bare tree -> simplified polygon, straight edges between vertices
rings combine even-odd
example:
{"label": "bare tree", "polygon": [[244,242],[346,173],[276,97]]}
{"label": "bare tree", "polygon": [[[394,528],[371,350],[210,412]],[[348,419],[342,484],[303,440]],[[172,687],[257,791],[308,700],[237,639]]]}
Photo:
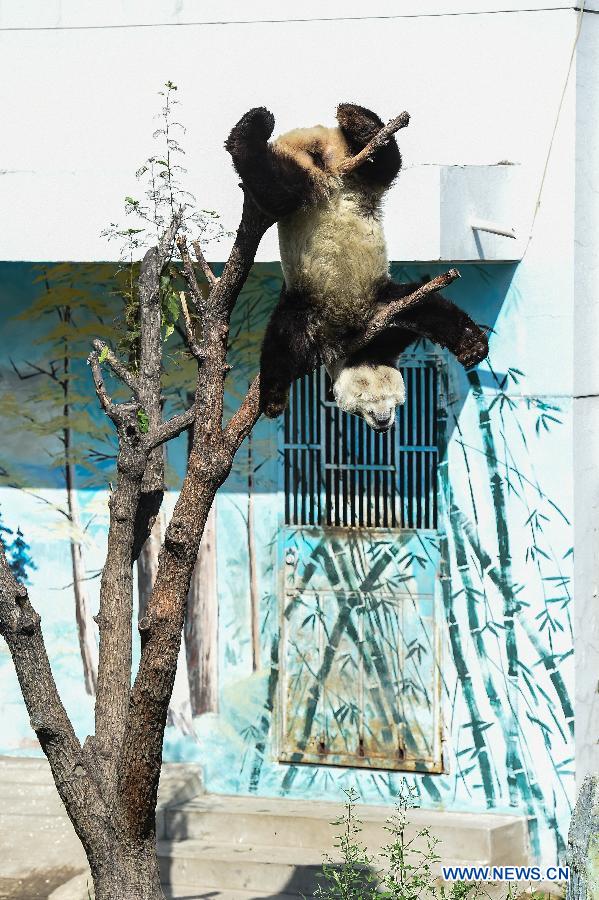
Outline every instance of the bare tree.
{"label": "bare tree", "polygon": [[[206,299],[200,288],[177,213],[157,246],[144,256],[137,287],[140,306],[140,355],[138,372],[134,375],[102,341],[96,340],[89,360],[99,402],[115,428],[118,441],[117,482],[111,494],[107,556],[102,576],[98,620],[100,639],[94,734],[80,745],[55,686],[37,613],[33,609],[25,586],[15,580],[0,547],[0,632],[9,646],[33,728],[48,759],[58,791],[89,859],[97,900],[163,900],[156,854],[155,807],[162,760],[163,737],[181,642],[186,600],[205,525],[216,493],[229,474],[235,454],[260,415],[260,383],[257,375],[236,413],[223,425],[224,386],[227,370],[227,345],[231,313],[252,265],[261,237],[274,222],[259,210],[247,193],[235,242],[220,278],[216,278],[195,243],[196,258],[211,288]],[[162,358],[160,276],[170,261],[177,237],[189,296],[201,327],[197,335],[184,297],[181,309],[188,348],[197,361],[197,377],[193,404],[186,411],[163,422],[161,395]],[[164,472],[163,444],[194,426],[186,475],[160,551],[154,585],[139,625],[142,648],[138,671],[131,686],[133,603],[132,567],[152,529],[162,503]],[[412,295],[395,299],[368,329],[364,343],[402,311],[442,285],[438,278]],[[132,399],[123,403],[113,403],[103,379],[103,364],[128,388]],[[442,283],[451,282],[458,272],[451,272]],[[386,125],[386,139],[393,130]]]}

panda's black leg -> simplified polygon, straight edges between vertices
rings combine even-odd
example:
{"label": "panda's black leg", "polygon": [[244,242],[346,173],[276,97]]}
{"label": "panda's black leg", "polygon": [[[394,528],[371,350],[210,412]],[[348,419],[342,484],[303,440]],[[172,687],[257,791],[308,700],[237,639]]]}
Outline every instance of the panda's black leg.
{"label": "panda's black leg", "polygon": [[232,157],[235,168],[246,188],[258,206],[267,214],[276,220],[298,209],[313,190],[309,175],[291,159],[275,153],[268,142],[274,127],[274,116],[266,109],[262,107],[253,109],[246,113],[234,127],[225,143],[225,147]]}
{"label": "panda's black leg", "polygon": [[[384,125],[381,119],[373,112],[363,107],[353,104],[343,103],[338,106],[337,113],[337,120],[353,154],[358,153],[374,136]],[[362,164],[355,174],[363,180],[374,187],[384,188],[389,186],[397,176],[401,167],[401,156],[394,136],[387,143],[375,152],[371,159]]]}
{"label": "panda's black leg", "polygon": [[[396,332],[397,352],[401,352],[418,337],[424,337],[448,349],[464,367],[468,368],[481,362],[488,354],[488,341],[486,332],[481,328],[460,308],[437,293],[433,293],[416,306],[410,308],[403,314],[399,314],[396,318],[399,327],[390,329],[387,333],[391,336]],[[401,285],[401,290],[408,289],[409,294],[420,285]],[[413,334],[412,340],[407,340],[407,333]]]}
{"label": "panda's black leg", "polygon": [[290,387],[295,380],[313,369],[318,361],[318,352],[309,337],[309,316],[307,308],[298,295],[288,295],[283,287],[281,298],[268,323],[262,346],[260,364],[260,388],[261,408],[267,417],[276,418],[283,412],[287,405]]}

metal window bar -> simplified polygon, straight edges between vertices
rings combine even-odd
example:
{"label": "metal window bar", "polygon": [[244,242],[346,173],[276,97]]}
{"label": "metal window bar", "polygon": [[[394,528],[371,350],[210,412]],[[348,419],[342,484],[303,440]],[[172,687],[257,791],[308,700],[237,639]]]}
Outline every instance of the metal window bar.
{"label": "metal window bar", "polygon": [[384,434],[377,434],[360,419],[340,411],[333,400],[330,380],[324,368],[296,381],[292,387],[289,405],[285,413],[283,450],[285,505],[285,523],[290,525],[385,528],[435,529],[437,525],[437,429],[438,373],[433,361],[402,365],[402,373],[406,387],[406,403],[399,408],[394,428]]}

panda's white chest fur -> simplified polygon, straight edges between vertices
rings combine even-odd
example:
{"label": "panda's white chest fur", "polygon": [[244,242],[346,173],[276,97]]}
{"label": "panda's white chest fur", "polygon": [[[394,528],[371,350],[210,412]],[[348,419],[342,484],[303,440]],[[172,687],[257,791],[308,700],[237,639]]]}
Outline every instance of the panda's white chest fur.
{"label": "panda's white chest fur", "polygon": [[308,209],[302,209],[280,221],[278,225],[281,262],[287,288],[307,293],[312,303],[320,308],[324,323],[331,327],[358,326],[371,315],[378,285],[387,277],[388,263],[384,235],[377,202],[368,208],[363,198],[353,190],[341,186],[326,201]]}

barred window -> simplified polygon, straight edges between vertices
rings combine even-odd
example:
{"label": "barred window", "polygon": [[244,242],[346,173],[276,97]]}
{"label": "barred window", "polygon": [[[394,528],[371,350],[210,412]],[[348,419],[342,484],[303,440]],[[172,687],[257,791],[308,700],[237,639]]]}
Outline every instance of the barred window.
{"label": "barred window", "polygon": [[401,368],[406,388],[406,403],[398,409],[395,423],[388,433],[378,434],[357,417],[340,411],[334,402],[329,378],[324,367],[294,383],[284,423],[283,459],[284,463],[285,521],[287,525],[309,525],[347,527],[433,529],[437,527],[437,430],[438,374],[433,362],[409,363]]}

